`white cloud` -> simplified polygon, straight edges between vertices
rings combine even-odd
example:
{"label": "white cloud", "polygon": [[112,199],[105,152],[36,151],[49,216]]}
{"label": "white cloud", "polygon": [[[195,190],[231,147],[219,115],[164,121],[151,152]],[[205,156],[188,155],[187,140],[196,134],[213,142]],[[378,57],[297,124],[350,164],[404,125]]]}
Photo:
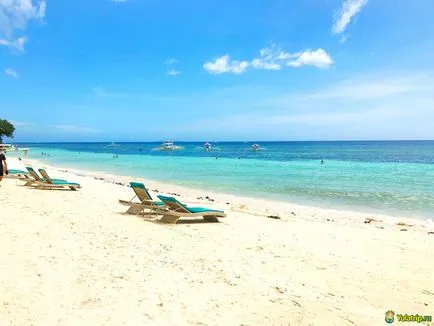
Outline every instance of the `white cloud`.
{"label": "white cloud", "polygon": [[46,8],[46,4],[45,0],[44,1],[40,1],[42,2],[40,3],[38,12],[39,14],[39,18],[42,19],[45,17]]}
{"label": "white cloud", "polygon": [[167,65],[169,65],[174,64],[179,62],[180,61],[174,58],[169,58],[171,59],[167,59],[164,63]]}
{"label": "white cloud", "polygon": [[231,73],[240,74],[246,71],[250,64],[249,62],[245,61],[230,60],[229,54],[224,56],[214,59],[214,61],[207,62],[202,66],[206,71],[212,74]]}
{"label": "white cloud", "polygon": [[279,70],[281,69],[281,65],[277,63],[267,62],[264,60],[257,58],[253,60],[252,61],[251,63],[253,67],[257,69],[274,70]]}
{"label": "white cloud", "polygon": [[13,78],[17,79],[19,78],[19,74],[13,69],[12,68],[8,68],[4,70],[5,74]]}
{"label": "white cloud", "polygon": [[25,30],[27,26],[28,21],[36,19],[42,20],[45,16],[46,8],[46,1],[42,0],[34,4],[32,0],[0,0],[0,31],[8,37],[11,36],[14,30],[17,29]]}
{"label": "white cloud", "polygon": [[368,0],[345,0],[343,3],[341,8],[334,18],[334,23],[332,28],[333,34],[339,34],[345,31],[346,27],[350,23],[352,19],[368,2]]}
{"label": "white cloud", "polygon": [[64,132],[75,133],[94,133],[98,132],[98,131],[92,128],[74,125],[54,125],[56,126],[52,126],[56,129]]}
{"label": "white cloud", "polygon": [[307,49],[303,51],[294,53],[290,53],[283,51],[276,45],[272,44],[270,47],[262,49],[260,52],[260,57],[253,60],[252,62],[252,66],[259,69],[278,70],[284,65],[294,67],[298,67],[306,65],[311,65],[320,68],[327,68],[333,64],[333,61],[331,57],[324,49],[320,48],[313,50]]}
{"label": "white cloud", "polygon": [[287,66],[298,67],[306,65],[311,65],[320,68],[327,68],[334,63],[330,55],[323,49],[319,48],[319,49],[313,51],[309,50],[304,51],[297,54],[297,58],[295,60],[291,60],[287,62]]}
{"label": "white cloud", "polygon": [[308,49],[301,52],[293,53],[288,53],[283,51],[276,45],[272,44],[271,46],[260,50],[259,57],[252,60],[250,62],[245,60],[241,61],[233,60],[231,61],[228,55],[223,56],[214,60],[214,61],[205,63],[203,67],[210,73],[214,74],[229,73],[243,73],[250,67],[255,69],[274,70],[280,70],[284,66],[298,67],[306,65],[310,65],[320,68],[327,68],[333,64],[333,60],[327,52],[321,48],[314,50],[310,50]]}
{"label": "white cloud", "polygon": [[181,71],[173,69],[169,69],[167,73],[169,76],[175,76],[181,74]]}
{"label": "white cloud", "polygon": [[276,62],[276,61],[281,60],[279,56],[280,56],[280,53],[278,53],[278,50],[276,45],[272,44],[270,47],[261,49],[260,52],[260,57],[258,58],[253,59],[251,63],[253,67],[257,69],[274,70],[280,70],[281,68],[281,64]]}
{"label": "white cloud", "polygon": [[14,51],[20,52],[24,52],[24,45],[25,45],[27,41],[27,37],[25,35],[24,37],[20,37],[14,40],[12,40],[0,39],[0,46],[4,46],[9,48]]}
{"label": "white cloud", "polygon": [[31,0],[0,0],[0,45],[8,47],[13,51],[22,52],[24,51],[24,46],[27,40],[26,36],[19,37],[14,39],[14,34],[15,30],[25,30],[29,21],[34,20],[38,20],[42,21],[44,19],[46,11],[46,0],[41,0],[35,3]]}

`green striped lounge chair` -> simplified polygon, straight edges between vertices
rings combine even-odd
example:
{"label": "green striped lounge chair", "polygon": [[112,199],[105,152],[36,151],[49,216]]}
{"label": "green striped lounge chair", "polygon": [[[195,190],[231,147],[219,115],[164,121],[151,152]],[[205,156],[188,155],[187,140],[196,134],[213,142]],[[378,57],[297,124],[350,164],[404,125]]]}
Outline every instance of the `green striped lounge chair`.
{"label": "green striped lounge chair", "polygon": [[159,213],[163,215],[160,221],[167,223],[177,223],[180,218],[187,217],[203,217],[205,221],[212,222],[219,222],[218,217],[226,217],[226,215],[223,211],[200,207],[190,207],[178,201],[176,198],[168,196],[158,195],[158,198],[167,206],[168,210],[161,210]]}
{"label": "green striped lounge chair", "polygon": [[[25,186],[32,186],[40,184],[46,184],[47,182],[41,177],[38,174],[32,167],[27,167],[25,168],[29,171],[28,172],[33,179],[23,179],[21,180],[26,181]],[[52,181],[57,182],[66,182],[66,180],[58,179],[51,179]]]}
{"label": "green striped lounge chair", "polygon": [[38,169],[39,172],[42,176],[45,182],[43,183],[37,183],[39,184],[35,186],[43,189],[63,189],[68,188],[71,190],[75,191],[79,188],[81,188],[81,185],[77,183],[65,181],[65,180],[56,179],[52,179],[45,170],[46,169]]}
{"label": "green striped lounge chair", "polygon": [[7,178],[13,179],[28,180],[30,179],[29,174],[27,171],[25,171],[18,169],[8,169],[8,175],[4,176]]}
{"label": "green striped lounge chair", "polygon": [[[135,182],[130,182],[130,186],[133,190],[135,194],[129,201],[123,200],[119,200],[119,203],[125,206],[128,206],[128,210],[124,213],[129,214],[144,214],[145,210],[149,210],[149,214],[156,210],[165,206],[164,202],[154,200],[148,191],[143,183]],[[133,201],[137,196],[138,201]]]}

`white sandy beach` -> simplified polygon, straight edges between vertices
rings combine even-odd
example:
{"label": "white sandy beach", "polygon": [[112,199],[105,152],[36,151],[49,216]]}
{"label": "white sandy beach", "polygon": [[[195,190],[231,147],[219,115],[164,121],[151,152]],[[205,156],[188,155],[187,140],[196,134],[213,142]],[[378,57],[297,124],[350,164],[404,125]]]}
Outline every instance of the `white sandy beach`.
{"label": "white sandy beach", "polygon": [[[387,309],[398,313],[434,315],[434,230],[430,222],[374,214],[326,209],[219,194],[145,180],[99,174],[51,168],[51,176],[77,182],[83,186],[79,191],[54,191],[31,189],[18,180],[5,179],[0,184],[0,325],[280,325],[385,325],[384,316]],[[130,188],[114,182],[125,183],[134,180],[143,182],[151,189],[165,194],[180,193],[179,200],[192,205],[223,209],[229,215],[218,223],[183,223],[172,225],[158,223],[139,216],[121,214],[127,209],[118,203],[119,199],[129,199],[134,195]],[[18,161],[9,160],[10,168],[18,167]],[[281,217],[272,220],[269,215]],[[367,218],[374,219],[365,224]]]}

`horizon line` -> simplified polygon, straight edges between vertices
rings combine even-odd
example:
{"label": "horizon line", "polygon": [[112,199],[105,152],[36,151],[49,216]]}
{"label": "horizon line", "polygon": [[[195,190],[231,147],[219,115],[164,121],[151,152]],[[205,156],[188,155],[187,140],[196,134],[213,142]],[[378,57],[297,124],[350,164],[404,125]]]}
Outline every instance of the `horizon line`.
{"label": "horizon line", "polygon": [[[205,142],[230,143],[240,143],[259,142],[263,143],[278,142],[284,143],[282,142],[399,142],[408,141],[406,142],[428,141],[426,142],[434,141],[434,139],[362,139],[358,140],[350,139],[342,139],[338,140],[209,140]],[[159,143],[165,141],[159,140],[155,140],[153,141],[42,141],[38,142],[32,141],[28,141],[8,142],[11,144],[43,144],[66,143],[87,143],[91,144],[100,143]],[[175,141],[178,143],[200,143],[205,141],[202,140],[191,140],[187,141],[185,140]]]}

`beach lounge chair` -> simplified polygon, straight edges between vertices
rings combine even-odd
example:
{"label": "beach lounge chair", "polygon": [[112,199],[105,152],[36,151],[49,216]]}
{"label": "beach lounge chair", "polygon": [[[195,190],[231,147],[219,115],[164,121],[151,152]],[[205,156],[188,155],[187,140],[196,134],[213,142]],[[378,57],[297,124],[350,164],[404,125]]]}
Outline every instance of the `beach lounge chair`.
{"label": "beach lounge chair", "polygon": [[39,172],[42,176],[45,182],[43,183],[39,183],[35,186],[38,188],[49,189],[59,189],[68,188],[74,191],[75,191],[79,188],[82,188],[80,184],[57,179],[51,179],[47,173],[44,169],[38,169]]}
{"label": "beach lounge chair", "polygon": [[183,204],[173,197],[158,195],[158,197],[168,208],[168,210],[161,210],[158,212],[164,216],[159,221],[169,223],[176,223],[182,217],[192,217],[203,216],[204,220],[211,222],[218,222],[218,217],[226,217],[226,214],[222,211],[199,207],[188,207],[187,205]]}
{"label": "beach lounge chair", "polygon": [[21,170],[17,169],[8,169],[8,175],[4,176],[7,178],[14,179],[21,179],[23,180],[28,179],[26,180],[30,179],[29,177],[29,173],[26,171]]}
{"label": "beach lounge chair", "polygon": [[[27,170],[31,177],[33,177],[33,179],[28,178],[26,179],[22,179],[20,180],[26,181],[25,186],[37,185],[38,183],[42,184],[46,184],[47,182],[37,174],[37,172],[31,167],[26,167]],[[51,179],[52,181],[57,182],[66,182],[66,180],[58,179]]]}
{"label": "beach lounge chair", "polygon": [[[145,209],[149,209],[149,213],[156,209],[165,205],[163,202],[153,200],[151,196],[143,183],[134,182],[130,182],[130,185],[136,195],[128,201],[123,200],[119,200],[119,203],[126,206],[129,206],[128,210],[124,213],[129,214],[140,214],[144,213]],[[136,196],[141,202],[135,202],[133,201]]]}

